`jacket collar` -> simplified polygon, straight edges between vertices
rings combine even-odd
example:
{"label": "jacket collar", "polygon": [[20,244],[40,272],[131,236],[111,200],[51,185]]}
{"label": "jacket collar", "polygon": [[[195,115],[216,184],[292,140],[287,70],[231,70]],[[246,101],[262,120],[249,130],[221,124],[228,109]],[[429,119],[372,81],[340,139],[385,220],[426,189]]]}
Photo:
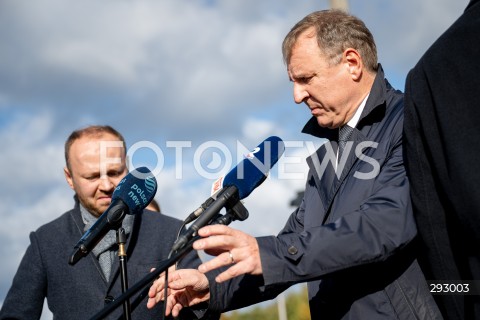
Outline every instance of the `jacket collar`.
{"label": "jacket collar", "polygon": [[[387,90],[389,85],[385,78],[382,66],[380,63],[373,83],[370,94],[368,98],[364,109],[360,117],[357,127],[360,130],[363,125],[369,122],[369,115],[374,114],[376,109],[381,106],[384,106],[386,101],[385,99]],[[306,124],[302,130],[302,133],[309,134],[319,138],[324,138],[330,140],[336,140],[338,137],[338,130],[326,128],[319,126],[316,118],[312,117]]]}

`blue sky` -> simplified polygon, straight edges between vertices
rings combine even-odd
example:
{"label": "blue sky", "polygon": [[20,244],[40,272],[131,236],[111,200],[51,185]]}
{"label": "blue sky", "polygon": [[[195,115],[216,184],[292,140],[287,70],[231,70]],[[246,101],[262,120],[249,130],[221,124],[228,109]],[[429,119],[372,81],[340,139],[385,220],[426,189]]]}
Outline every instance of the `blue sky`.
{"label": "blue sky", "polygon": [[[0,304],[4,298],[19,262],[28,244],[28,233],[70,209],[73,203],[72,194],[63,177],[63,143],[72,130],[90,124],[110,124],[123,133],[129,146],[144,141],[156,144],[165,156],[165,164],[157,177],[159,188],[156,197],[165,213],[182,219],[207,198],[212,181],[200,175],[193,164],[196,150],[209,141],[218,141],[231,151],[234,166],[238,157],[237,142],[251,149],[270,135],[277,135],[286,141],[300,141],[287,148],[285,170],[296,174],[294,179],[268,179],[244,201],[251,218],[233,226],[256,235],[275,234],[282,226],[292,209],[288,203],[303,186],[304,158],[308,153],[302,140],[311,140],[299,133],[310,115],[306,106],[293,104],[291,87],[281,57],[281,41],[292,25],[312,11],[329,8],[328,1],[283,0],[161,1],[84,1],[46,0],[36,1],[0,0],[0,173],[0,240],[3,244],[0,248]],[[397,89],[403,90],[406,75],[427,48],[463,11],[468,1],[436,0],[368,0],[350,0],[350,12],[363,19],[374,35],[386,76]],[[224,165],[226,155],[210,150],[212,154],[202,154],[201,165],[220,175],[231,168]],[[133,155],[133,166],[156,164],[155,154],[144,148]],[[188,141],[192,147],[185,148],[181,163],[168,142]],[[180,164],[182,177],[177,178]]]}

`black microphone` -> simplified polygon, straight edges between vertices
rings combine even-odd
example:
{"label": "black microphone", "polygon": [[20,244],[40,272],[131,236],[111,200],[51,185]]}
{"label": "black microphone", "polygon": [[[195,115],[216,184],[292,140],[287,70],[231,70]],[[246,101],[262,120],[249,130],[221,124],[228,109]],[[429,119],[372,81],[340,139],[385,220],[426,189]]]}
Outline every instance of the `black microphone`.
{"label": "black microphone", "polygon": [[213,197],[209,197],[208,199],[195,210],[184,220],[184,223],[185,225],[193,221],[199,217],[215,200],[215,198]]}
{"label": "black microphone", "polygon": [[[195,211],[199,211],[199,217],[177,240],[172,247],[172,251],[176,251],[184,246],[193,236],[199,229],[209,223],[219,212],[225,206],[233,207],[239,201],[245,198],[266,179],[270,170],[284,152],[285,148],[283,141],[279,137],[271,136],[265,140],[254,149],[246,155],[244,159],[223,178],[223,177],[214,182],[212,189],[212,196],[203,204],[210,203],[204,210],[199,210],[203,205]],[[187,219],[195,213],[194,211]]]}
{"label": "black microphone", "polygon": [[123,220],[126,214],[137,214],[143,212],[143,210],[153,199],[157,190],[157,182],[151,171],[145,167],[140,167],[127,174],[119,183],[113,192],[110,206],[84,234],[75,246],[72,254],[69,260],[69,264],[73,265],[78,262],[81,258],[87,255],[110,230],[120,227]]}

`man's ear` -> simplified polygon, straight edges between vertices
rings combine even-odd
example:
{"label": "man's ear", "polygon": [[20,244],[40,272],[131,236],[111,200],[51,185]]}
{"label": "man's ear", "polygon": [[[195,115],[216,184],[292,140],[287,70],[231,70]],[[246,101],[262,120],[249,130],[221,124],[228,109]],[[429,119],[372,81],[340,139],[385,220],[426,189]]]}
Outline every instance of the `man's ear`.
{"label": "man's ear", "polygon": [[64,170],[64,174],[67,182],[72,190],[74,190],[73,182],[73,178],[70,171],[69,171],[68,167],[65,166],[63,170]]}
{"label": "man's ear", "polygon": [[362,74],[363,68],[363,61],[358,51],[352,48],[348,48],[344,51],[343,56],[344,61],[352,78],[352,79],[356,81],[359,80]]}

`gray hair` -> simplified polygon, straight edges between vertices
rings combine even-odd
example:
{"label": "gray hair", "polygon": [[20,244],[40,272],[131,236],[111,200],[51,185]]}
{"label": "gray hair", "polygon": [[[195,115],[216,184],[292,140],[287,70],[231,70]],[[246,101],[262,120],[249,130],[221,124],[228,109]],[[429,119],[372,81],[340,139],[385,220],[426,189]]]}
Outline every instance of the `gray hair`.
{"label": "gray hair", "polygon": [[282,45],[283,60],[287,66],[290,61],[292,50],[300,35],[308,29],[313,28],[316,33],[311,35],[316,36],[318,45],[321,50],[328,58],[331,65],[335,65],[339,63],[343,52],[348,48],[352,48],[358,51],[368,71],[376,72],[378,68],[377,50],[373,36],[369,30],[359,18],[339,10],[324,10],[314,12],[306,16],[294,26],[286,36]]}

